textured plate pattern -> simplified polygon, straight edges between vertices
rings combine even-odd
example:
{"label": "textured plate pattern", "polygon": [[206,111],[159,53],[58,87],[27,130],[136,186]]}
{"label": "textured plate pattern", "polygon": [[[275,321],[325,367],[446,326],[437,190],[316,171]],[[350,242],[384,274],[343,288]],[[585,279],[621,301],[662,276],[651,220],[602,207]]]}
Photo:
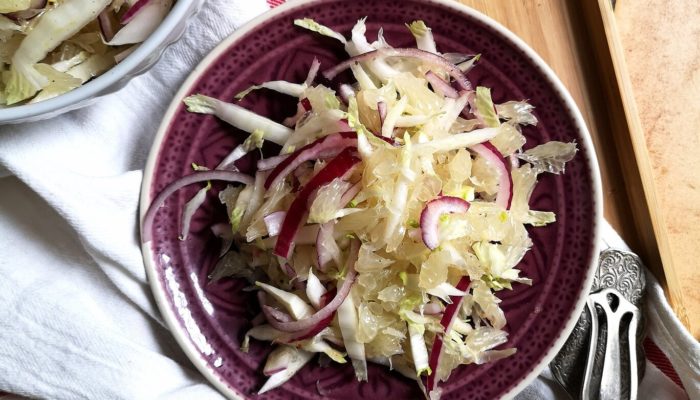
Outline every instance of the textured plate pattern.
{"label": "textured plate pattern", "polygon": [[[328,68],[344,56],[341,47],[333,40],[306,33],[292,25],[293,18],[310,17],[347,34],[357,19],[368,15],[368,37],[373,39],[381,25],[389,42],[396,46],[413,45],[413,40],[403,23],[421,18],[432,27],[441,52],[482,53],[481,63],[468,77],[477,84],[491,87],[495,102],[530,99],[540,123],[524,130],[530,147],[549,140],[582,142],[584,133],[577,128],[573,112],[535,61],[491,27],[467,15],[456,14],[454,9],[424,1],[352,1],[320,0],[292,8],[258,25],[229,47],[218,59],[206,66],[188,93],[202,93],[230,101],[236,93],[252,84],[272,79],[303,80],[313,57],[318,57],[324,67]],[[521,264],[524,274],[534,279],[532,288],[519,285],[512,291],[499,292],[508,319],[509,345],[519,350],[513,357],[482,366],[468,366],[457,370],[444,386],[444,399],[492,399],[508,393],[534,369],[540,366],[574,312],[595,255],[596,179],[589,167],[593,155],[585,147],[567,167],[565,176],[543,175],[532,199],[532,208],[556,211],[558,219],[556,224],[532,230],[533,247]],[[177,240],[181,206],[197,191],[192,186],[169,199],[155,220],[152,250],[155,272],[179,323],[219,379],[240,396],[248,398],[262,384],[261,363],[270,348],[269,344],[253,343],[248,355],[239,350],[241,339],[254,313],[252,297],[241,292],[242,284],[229,280],[207,285],[207,275],[214,264],[219,245],[209,230],[209,225],[226,217],[213,192],[192,223],[192,235],[185,243]],[[190,163],[214,167],[244,135],[209,116],[189,114],[180,105],[170,122],[157,152],[149,192],[152,196],[173,180],[190,172]],[[280,389],[259,397],[266,399],[380,399],[389,396],[402,399],[422,397],[415,383],[376,365],[369,368],[370,382],[356,383],[350,366],[320,367],[314,360]],[[260,90],[248,96],[241,104],[278,120],[295,112],[295,101]]]}

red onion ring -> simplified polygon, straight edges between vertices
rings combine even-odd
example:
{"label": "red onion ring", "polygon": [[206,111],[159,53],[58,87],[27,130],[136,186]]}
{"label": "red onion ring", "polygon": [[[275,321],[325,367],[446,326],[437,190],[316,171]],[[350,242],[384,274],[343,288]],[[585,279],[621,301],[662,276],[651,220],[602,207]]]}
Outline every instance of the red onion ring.
{"label": "red onion ring", "polygon": [[164,203],[167,198],[175,192],[180,189],[191,184],[212,180],[216,181],[237,182],[250,185],[254,182],[252,177],[237,172],[218,170],[201,171],[185,176],[174,181],[167,185],[155,198],[150,205],[144,216],[142,223],[141,237],[143,244],[152,240],[152,227],[155,216],[158,210]]}
{"label": "red onion ring", "polygon": [[470,205],[467,201],[458,197],[450,196],[441,196],[428,202],[427,202],[420,215],[420,227],[422,240],[429,249],[433,250],[439,246],[438,224],[442,215],[448,213],[465,213],[469,209]]}
{"label": "red onion ring", "polygon": [[446,97],[455,99],[459,97],[459,93],[447,82],[437,75],[431,71],[428,71],[425,76],[435,92]]}
{"label": "red onion ring", "polygon": [[350,292],[356,276],[355,264],[357,260],[360,246],[359,240],[355,239],[351,242],[347,263],[346,264],[347,274],[342,284],[337,290],[335,297],[326,305],[311,316],[296,321],[286,322],[282,322],[272,318],[268,318],[269,324],[280,331],[289,332],[298,332],[306,330],[315,326],[331,316],[338,309]]}
{"label": "red onion ring", "polygon": [[289,154],[280,155],[261,159],[257,162],[257,171],[265,171],[273,169],[287,158],[289,157]]}
{"label": "red onion ring", "polygon": [[496,204],[507,210],[510,209],[513,195],[513,183],[512,176],[507,166],[504,158],[498,149],[494,145],[489,142],[486,142],[469,147],[470,149],[486,159],[488,163],[498,170],[499,176],[499,185],[498,192],[496,196]]}

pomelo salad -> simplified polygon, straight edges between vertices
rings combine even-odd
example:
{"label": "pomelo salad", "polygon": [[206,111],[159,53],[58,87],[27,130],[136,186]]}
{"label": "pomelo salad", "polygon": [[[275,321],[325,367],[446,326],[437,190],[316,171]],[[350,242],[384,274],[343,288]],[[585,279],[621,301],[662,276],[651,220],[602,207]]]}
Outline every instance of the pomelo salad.
{"label": "pomelo salad", "polygon": [[[358,21],[348,38],[310,19],[299,19],[294,24],[337,40],[350,57],[337,65],[323,66],[315,59],[304,82],[271,81],[258,84],[236,95],[239,100],[254,90],[272,90],[298,99],[297,113],[276,122],[232,103],[195,93],[184,100],[189,112],[211,114],[248,133],[249,137],[216,166],[193,166],[194,172],[168,185],[154,200],[143,219],[142,241],[150,241],[153,218],[168,196],[190,183],[204,185],[183,209],[180,240],[187,240],[190,220],[211,189],[210,180],[231,183],[217,194],[230,220],[211,229],[222,241],[221,257],[209,279],[246,278],[257,295],[261,311],[242,341],[242,350],[247,351],[251,338],[276,344],[262,371],[268,377],[259,394],[283,385],[318,353],[327,362],[350,363],[358,380],[368,380],[367,362],[379,363],[417,382],[427,399],[440,399],[441,385],[459,365],[488,363],[514,354],[518,349],[501,347],[507,342],[506,320],[497,292],[532,283],[517,267],[532,244],[526,226],[542,226],[556,222],[552,211],[530,209],[529,200],[540,173],[564,173],[565,163],[575,156],[577,144],[551,141],[523,151],[526,142],[521,127],[538,123],[532,105],[520,99],[494,105],[489,87],[473,87],[466,74],[478,65],[480,56],[439,52],[430,28],[420,20],[406,25],[416,40],[416,48],[393,48],[379,32],[375,42],[367,39],[364,19]],[[234,163],[250,152],[258,151],[266,141],[279,145],[278,153],[259,160],[254,176],[239,172]],[[337,76],[349,73],[354,80],[342,83]]]}

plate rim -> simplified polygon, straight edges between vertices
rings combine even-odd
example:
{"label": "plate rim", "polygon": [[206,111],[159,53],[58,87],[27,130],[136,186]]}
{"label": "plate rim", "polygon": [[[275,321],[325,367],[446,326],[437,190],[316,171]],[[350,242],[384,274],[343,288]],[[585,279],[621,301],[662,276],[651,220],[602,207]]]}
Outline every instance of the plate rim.
{"label": "plate rim", "polygon": [[[563,346],[575,326],[582,311],[593,280],[600,252],[603,212],[602,186],[598,161],[592,139],[579,108],[564,85],[548,64],[523,40],[497,21],[479,11],[454,0],[417,0],[442,6],[476,20],[493,29],[505,38],[532,60],[568,107],[572,115],[574,124],[581,134],[581,145],[589,155],[586,161],[591,174],[593,193],[593,212],[592,249],[593,253],[582,290],[578,293],[574,309],[559,336],[549,348],[543,357],[518,384],[501,396],[502,399],[512,399],[533,381],[552,360]],[[177,91],[164,116],[154,139],[143,174],[139,206],[139,232],[141,232],[145,213],[152,200],[150,192],[156,164],[163,140],[173,121],[174,115],[182,105],[182,101],[210,66],[227,50],[260,24],[281,14],[322,0],[292,0],[269,10],[250,20],[224,39],[202,59]],[[174,311],[160,283],[155,264],[150,242],[141,243],[143,259],[149,283],[159,309],[166,323],[177,342],[191,361],[204,377],[229,399],[246,400],[219,375],[215,373],[180,326]]]}

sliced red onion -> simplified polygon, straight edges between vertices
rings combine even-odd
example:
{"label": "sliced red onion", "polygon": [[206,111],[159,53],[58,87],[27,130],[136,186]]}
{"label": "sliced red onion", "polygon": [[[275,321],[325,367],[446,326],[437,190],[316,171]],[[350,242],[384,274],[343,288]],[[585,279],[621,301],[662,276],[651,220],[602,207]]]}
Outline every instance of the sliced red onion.
{"label": "sliced red onion", "polygon": [[289,277],[290,281],[295,289],[301,290],[305,290],[305,283],[300,280],[295,269],[288,263],[284,263],[282,268],[285,272],[285,274]]}
{"label": "sliced red onion", "polygon": [[350,292],[356,276],[355,263],[357,259],[360,245],[359,240],[352,240],[346,266],[347,273],[345,279],[342,284],[337,290],[335,297],[325,306],[309,317],[295,321],[287,322],[282,322],[272,319],[268,322],[275,328],[281,331],[288,332],[300,332],[312,328],[333,315],[333,314],[343,302]]}
{"label": "sliced red onion", "polygon": [[[436,334],[434,342],[431,351],[429,362],[429,366],[432,372],[427,378],[425,386],[428,398],[431,398],[430,393],[437,389],[437,383],[436,379],[438,368],[442,354],[443,342],[443,334]],[[445,310],[440,322],[444,329],[444,335],[448,335],[461,306],[465,296],[450,296],[452,303],[446,306]],[[469,276],[463,276],[455,287],[458,289],[466,292],[471,282]]]}
{"label": "sliced red onion", "polygon": [[181,188],[195,183],[213,180],[214,181],[237,182],[250,185],[254,182],[252,177],[237,172],[212,170],[214,171],[199,171],[176,180],[167,185],[155,198],[144,215],[142,226],[141,237],[143,243],[149,242],[152,238],[152,229],[153,221],[158,210],[163,204],[168,197]]}
{"label": "sliced red onion", "polygon": [[102,11],[98,16],[98,22],[103,40],[103,41],[107,42],[111,41],[116,33],[115,27],[118,26],[118,20],[116,15],[112,9],[108,8]]}
{"label": "sliced red onion", "polygon": [[309,339],[315,336],[330,325],[332,321],[335,316],[336,311],[333,311],[331,315],[319,322],[314,326],[307,330],[300,332],[302,333],[295,334],[285,341],[286,343],[290,343],[299,341]]}
{"label": "sliced red onion", "polygon": [[303,109],[307,112],[312,110],[312,106],[310,100],[307,98],[303,98],[300,100],[300,104]]}
{"label": "sliced red onion", "polygon": [[346,119],[342,119],[337,122],[337,132],[352,132],[353,130],[349,125],[348,120]]}
{"label": "sliced red onion", "polygon": [[286,366],[284,367],[279,367],[272,369],[264,369],[263,372],[264,375],[269,377],[270,376],[274,375],[276,373],[284,371],[288,368]]}
{"label": "sliced red onion", "polygon": [[452,196],[441,196],[428,202],[421,212],[420,221],[421,236],[424,243],[429,249],[433,250],[439,246],[439,233],[438,226],[441,215],[449,213],[465,213],[469,209],[470,203],[461,198]]}
{"label": "sliced red onion", "polygon": [[317,260],[319,269],[324,272],[327,270],[328,265],[331,261],[335,261],[336,265],[340,266],[340,249],[335,240],[334,235],[335,221],[330,221],[320,225],[316,241]]}
{"label": "sliced red onion", "polygon": [[284,263],[283,265],[283,269],[288,277],[291,279],[293,279],[297,277],[297,273],[296,272],[289,263]]}
{"label": "sliced red onion", "polygon": [[[336,312],[333,312],[330,316],[308,329],[298,333],[294,333],[284,341],[290,343],[307,339],[314,337],[330,325],[334,317]],[[335,297],[337,292],[335,288],[330,291],[325,292],[320,298],[319,308],[323,308]],[[326,339],[332,343],[334,343],[331,337],[326,337]],[[340,343],[342,346],[342,341]],[[308,292],[308,285],[307,290]]]}
{"label": "sliced red onion", "polygon": [[403,57],[420,59],[425,62],[439,67],[446,71],[456,82],[459,87],[464,90],[472,90],[471,84],[462,71],[443,57],[423,50],[412,48],[384,48],[378,50],[372,51],[350,58],[330,69],[323,72],[323,74],[327,79],[332,80],[340,73],[349,68],[356,63],[370,60],[381,57]]}
{"label": "sliced red onion", "polygon": [[461,115],[468,119],[472,115],[478,122],[481,127],[485,127],[487,126],[482,116],[477,112],[476,101],[476,96],[474,90],[468,93],[467,101],[468,99],[469,111],[466,106],[462,111]]}
{"label": "sliced red onion", "polygon": [[320,303],[321,307],[324,307],[335,297],[337,292],[336,288],[333,288],[325,293],[321,298],[321,302]]}
{"label": "sliced red onion", "polygon": [[382,101],[377,102],[377,110],[379,115],[380,121],[380,132],[384,125],[384,121],[385,121],[387,114],[387,107],[386,102]]}
{"label": "sliced red onion", "polygon": [[459,97],[459,93],[447,82],[433,72],[429,71],[424,75],[430,84],[435,92],[446,97],[455,99]]}
{"label": "sliced red onion", "polygon": [[309,205],[312,199],[312,195],[321,187],[329,183],[334,179],[343,176],[361,161],[355,154],[355,148],[347,147],[314,176],[311,178],[293,201],[288,210],[285,218],[278,238],[275,245],[274,254],[285,258],[289,258],[292,248],[292,244],[299,229],[306,219]]}
{"label": "sliced red onion", "polygon": [[257,171],[265,171],[273,169],[287,158],[289,157],[289,154],[284,154],[282,155],[274,156],[262,159],[257,162]]}
{"label": "sliced red onion", "polygon": [[285,322],[290,322],[294,320],[290,315],[282,311],[264,304],[262,308],[264,314],[265,314],[268,321],[273,327],[272,321],[282,322],[287,323]]}
{"label": "sliced red onion", "polygon": [[286,214],[286,212],[282,211],[278,211],[267,215],[263,217],[263,221],[266,227],[267,232],[269,236],[277,236],[279,233]]}
{"label": "sliced red onion", "polygon": [[131,5],[123,15],[120,21],[122,25],[129,23],[142,8],[153,0],[138,0]]}
{"label": "sliced red onion", "polygon": [[344,206],[351,202],[357,195],[361,190],[362,188],[362,184],[361,182],[357,182],[345,191],[341,197],[340,202],[343,206]]}
{"label": "sliced red onion", "polygon": [[477,153],[479,156],[484,157],[489,164],[498,171],[499,176],[498,191],[496,197],[496,204],[507,210],[510,209],[513,195],[513,185],[512,176],[507,166],[504,158],[498,149],[489,142],[486,142],[469,147],[470,149]]}
{"label": "sliced red onion", "polygon": [[284,160],[277,165],[270,173],[265,182],[265,188],[268,189],[275,186],[278,182],[282,180],[304,162],[321,158],[326,158],[333,157],[347,147],[356,146],[357,140],[357,135],[353,132],[339,132],[323,137],[299,149],[292,153]]}

